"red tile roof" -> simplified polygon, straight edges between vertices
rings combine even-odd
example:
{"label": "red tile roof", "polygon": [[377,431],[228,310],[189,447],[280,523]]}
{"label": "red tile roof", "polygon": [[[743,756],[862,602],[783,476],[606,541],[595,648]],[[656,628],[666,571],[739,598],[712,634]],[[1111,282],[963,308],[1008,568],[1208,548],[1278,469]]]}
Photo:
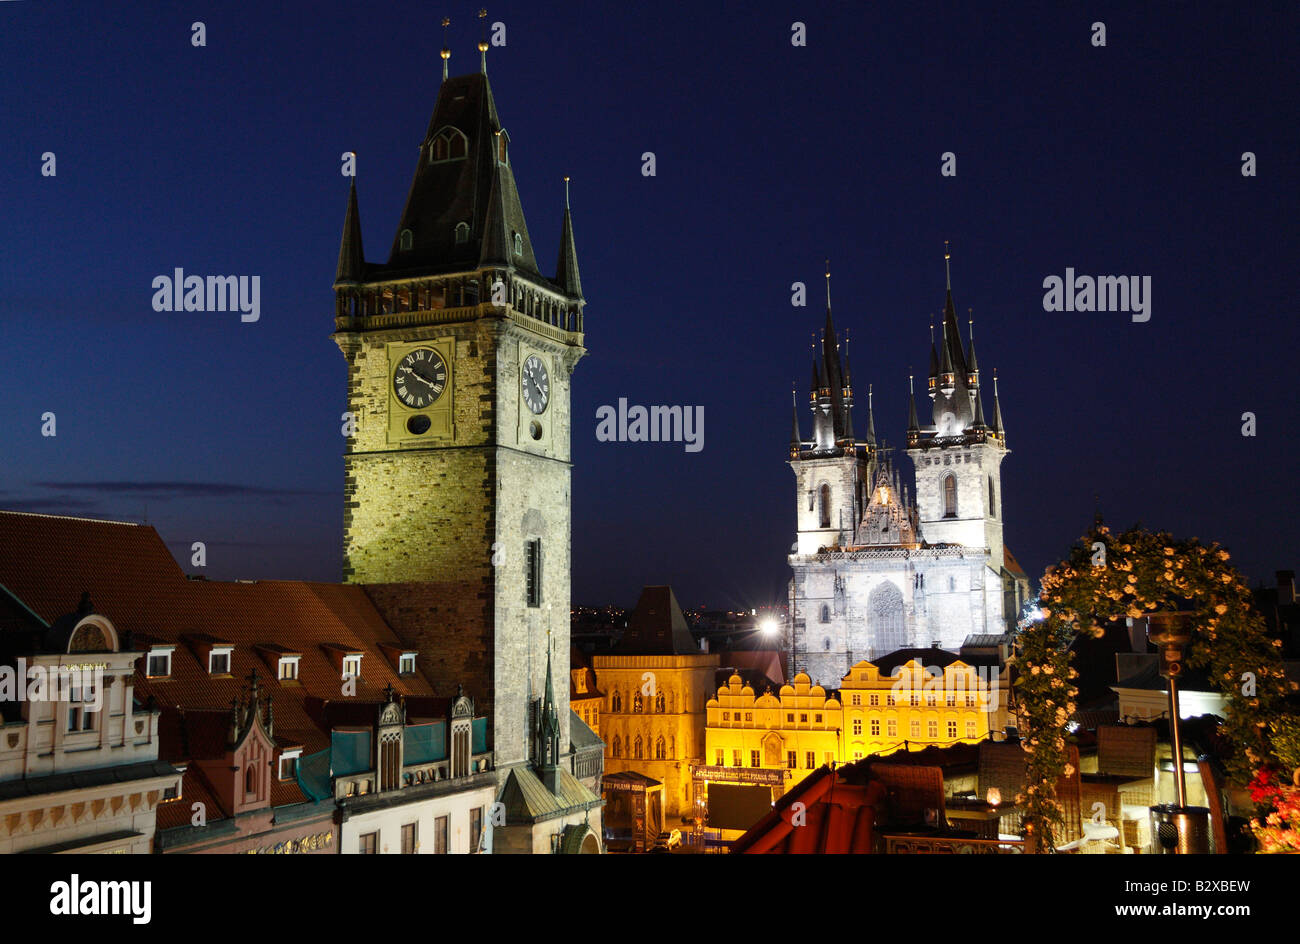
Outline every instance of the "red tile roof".
{"label": "red tile roof", "polygon": [[[83,591],[89,593],[95,611],[107,617],[121,635],[131,634],[138,649],[142,641],[175,644],[170,677],[144,678],[144,660],[137,667],[136,696],[142,703],[151,697],[164,708],[159,756],[167,761],[207,758],[223,754],[231,702],[241,697],[249,675],[255,670],[273,701],[276,738],[302,745],[305,755],[328,747],[329,736],[303,704],[306,699],[354,705],[371,720],[388,684],[427,711],[442,707],[423,675],[399,675],[379,646],[403,647],[360,586],[296,581],[223,582],[188,580],[153,527],[87,519],[0,512],[0,584],[49,624],[75,609]],[[234,644],[229,675],[212,677],[189,642],[207,637]],[[365,653],[354,693],[345,694],[342,676],[322,643]],[[301,653],[297,683],[280,683],[271,652]],[[305,800],[296,786],[281,785],[272,793],[276,803]],[[185,777],[186,790],[202,791],[201,779],[193,771]]]}
{"label": "red tile roof", "polygon": [[[873,850],[877,824],[886,801],[886,790],[880,782],[864,777],[864,761],[842,767],[823,766],[805,778],[775,803],[772,810],[732,845],[732,853],[739,854],[870,854]],[[803,819],[796,824],[795,816]]]}

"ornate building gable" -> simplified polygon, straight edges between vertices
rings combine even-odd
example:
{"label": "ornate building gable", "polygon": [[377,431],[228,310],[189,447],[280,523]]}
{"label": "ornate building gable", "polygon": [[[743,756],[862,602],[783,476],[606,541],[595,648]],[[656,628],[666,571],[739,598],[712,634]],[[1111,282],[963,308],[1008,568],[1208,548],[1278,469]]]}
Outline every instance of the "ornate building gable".
{"label": "ornate building gable", "polygon": [[869,496],[858,531],[858,545],[903,546],[918,547],[920,542],[916,526],[915,511],[907,503],[906,486],[900,491],[897,473],[892,464],[882,461],[878,466],[875,483]]}

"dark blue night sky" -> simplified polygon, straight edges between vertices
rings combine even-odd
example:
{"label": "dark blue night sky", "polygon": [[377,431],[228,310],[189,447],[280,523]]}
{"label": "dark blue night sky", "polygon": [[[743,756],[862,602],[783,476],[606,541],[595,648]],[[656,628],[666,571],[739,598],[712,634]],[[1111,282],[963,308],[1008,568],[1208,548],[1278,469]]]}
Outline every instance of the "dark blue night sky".
{"label": "dark blue night sky", "polygon": [[[672,582],[684,605],[757,606],[783,599],[794,527],[793,476],[786,465],[791,383],[797,381],[805,436],[810,333],[822,325],[822,260],[831,258],[836,326],[848,330],[857,398],[874,383],[878,434],[903,443],[909,365],[925,379],[929,316],[943,306],[943,240],[950,240],[957,311],[973,307],[981,368],[997,367],[1011,454],[1002,468],[1007,542],[1033,578],[1067,551],[1100,506],[1112,525],[1142,524],[1224,542],[1253,581],[1297,564],[1298,174],[1296,4],[982,4],[830,5],[759,2],[652,9],[630,4],[490,5],[488,20],[507,24],[507,46],[489,51],[488,66],[539,263],[554,264],[568,173],[587,314],[588,355],[575,372],[573,600],[631,605],[642,583]],[[150,521],[189,571],[189,543],[207,542],[209,576],[340,579],[345,362],[332,341],[333,281],[347,192],[339,154],[355,149],[366,255],[384,262],[438,90],[443,15],[451,16],[452,74],[478,69],[476,7],[427,3],[0,3],[0,285],[0,508]],[[150,281],[173,271],[261,276],[261,320],[245,325],[236,313],[155,313]],[[596,408],[628,402],[705,406],[705,447],[596,442]],[[1151,276],[1153,317],[1043,311],[1044,277],[1077,272]],[[810,306],[791,308],[791,282],[808,283]],[[807,23],[808,47],[790,45],[793,21]],[[958,176],[940,176],[942,152],[956,152]],[[206,23],[207,48],[190,45],[192,21]],[[1241,175],[1242,152],[1257,154],[1258,177]],[[1091,46],[1091,23],[1106,23],[1107,47]],[[56,153],[57,177],[40,175],[42,153]],[[1243,412],[1257,414],[1258,436],[1241,436]],[[41,437],[44,412],[57,414],[57,437]],[[641,176],[644,151],[656,153],[657,177]]]}

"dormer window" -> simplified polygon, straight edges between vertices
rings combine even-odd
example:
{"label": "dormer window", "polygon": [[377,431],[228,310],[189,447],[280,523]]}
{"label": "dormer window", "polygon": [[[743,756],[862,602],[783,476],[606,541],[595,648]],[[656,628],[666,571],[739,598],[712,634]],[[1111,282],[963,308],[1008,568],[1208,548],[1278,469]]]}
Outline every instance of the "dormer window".
{"label": "dormer window", "polygon": [[171,675],[172,657],[175,646],[154,646],[149,653],[147,663],[147,676],[151,678],[165,678]]}
{"label": "dormer window", "polygon": [[455,227],[454,233],[455,237],[455,243],[458,245],[468,242],[470,230],[469,225],[465,222],[460,222]]}
{"label": "dormer window", "polygon": [[279,779],[282,781],[292,780],[296,778],[299,760],[301,752],[300,750],[284,751],[280,756],[279,763]]}
{"label": "dormer window", "polygon": [[231,671],[232,648],[214,647],[208,654],[208,670],[210,675],[228,675]]}
{"label": "dormer window", "polygon": [[343,657],[342,664],[342,675],[344,678],[351,677],[359,677],[361,673],[361,668],[362,654],[348,654]]}
{"label": "dormer window", "polygon": [[503,164],[508,163],[508,151],[509,139],[508,134],[503,130],[497,133],[498,161]]}
{"label": "dormer window", "polygon": [[521,256],[523,251],[523,244],[522,235],[516,232],[514,235],[514,254],[517,256]]}
{"label": "dormer window", "polygon": [[466,157],[468,149],[468,141],[464,134],[452,127],[446,127],[439,131],[435,136],[431,144],[429,154],[429,160],[431,164],[462,159]]}
{"label": "dormer window", "polygon": [[412,249],[413,243],[413,235],[410,229],[404,229],[400,231],[399,240],[399,251],[408,251]]}
{"label": "dormer window", "polygon": [[278,677],[280,681],[297,681],[299,674],[299,668],[300,656],[282,656],[278,661]]}
{"label": "dormer window", "polygon": [[399,674],[403,675],[414,674],[416,670],[416,653],[403,653],[399,658]]}

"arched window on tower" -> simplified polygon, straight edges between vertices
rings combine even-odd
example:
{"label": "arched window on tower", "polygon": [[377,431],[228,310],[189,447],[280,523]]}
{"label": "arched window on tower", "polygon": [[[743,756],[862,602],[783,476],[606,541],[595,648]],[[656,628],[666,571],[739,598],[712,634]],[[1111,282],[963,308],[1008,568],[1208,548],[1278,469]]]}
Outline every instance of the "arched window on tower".
{"label": "arched window on tower", "polygon": [[464,134],[452,127],[445,127],[434,136],[429,153],[430,164],[446,161],[462,159],[467,156],[468,142]]}
{"label": "arched window on tower", "polygon": [[523,251],[523,244],[522,235],[516,232],[514,235],[514,254],[517,256],[521,256]]}
{"label": "arched window on tower", "polygon": [[468,242],[470,229],[466,222],[461,222],[456,224],[454,231],[455,239],[455,243],[459,245]]}
{"label": "arched window on tower", "polygon": [[993,479],[990,475],[988,478],[989,510],[990,517],[996,517],[997,513],[996,504],[995,488]]}
{"label": "arched window on tower", "polygon": [[823,623],[829,622],[830,616],[829,605],[822,604],[820,611],[820,621]]}
{"label": "arched window on tower", "polygon": [[620,736],[615,736],[612,743],[612,757],[617,758],[621,757],[622,749],[622,744]]}
{"label": "arched window on tower", "polygon": [[903,648],[907,645],[904,618],[904,603],[902,594],[892,582],[885,581],[873,590],[868,599],[868,626],[873,658]]}
{"label": "arched window on tower", "polygon": [[400,234],[399,241],[399,248],[402,252],[411,250],[413,243],[413,235],[411,230],[407,229],[403,229]]}
{"label": "arched window on tower", "polygon": [[641,736],[637,735],[634,742],[634,759],[643,759],[643,744]]}
{"label": "arched window on tower", "polygon": [[611,696],[611,707],[610,709],[612,713],[620,713],[622,710],[622,701],[620,693],[618,691],[614,691]]}
{"label": "arched window on tower", "polygon": [[661,736],[655,741],[655,760],[666,760],[666,743],[663,737]]}
{"label": "arched window on tower", "polygon": [[944,517],[949,518],[953,518],[957,517],[957,485],[955,476],[949,474],[944,477],[943,484],[944,512]]}
{"label": "arched window on tower", "polygon": [[819,506],[820,528],[831,528],[831,490],[829,484],[822,484],[819,490]]}

